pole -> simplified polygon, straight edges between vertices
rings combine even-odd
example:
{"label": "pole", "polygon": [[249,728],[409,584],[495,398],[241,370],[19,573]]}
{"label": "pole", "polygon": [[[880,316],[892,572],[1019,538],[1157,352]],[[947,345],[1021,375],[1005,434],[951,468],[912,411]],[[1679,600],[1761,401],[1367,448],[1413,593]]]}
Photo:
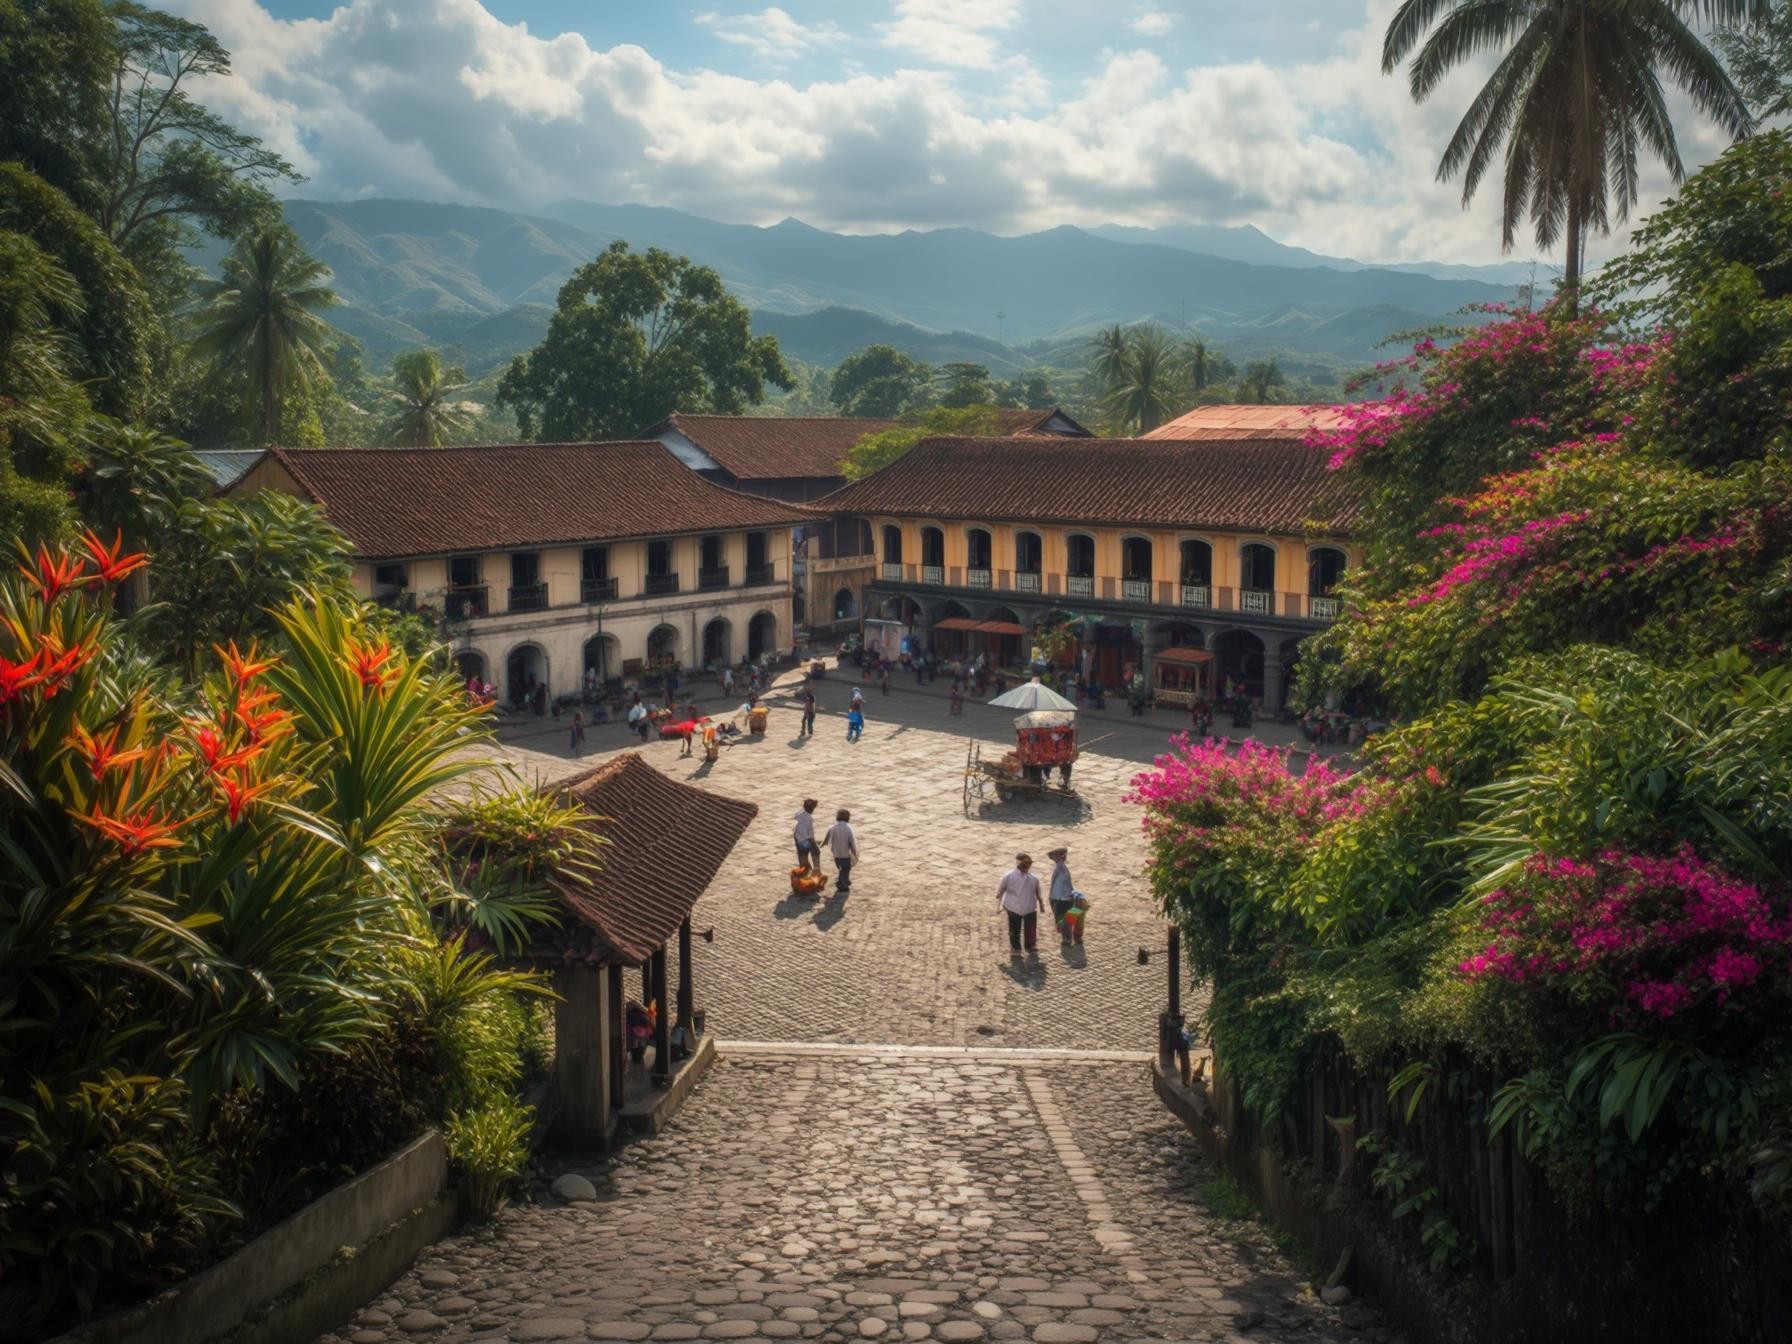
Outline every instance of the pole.
{"label": "pole", "polygon": [[694,999],[692,929],[688,914],[681,923],[678,935],[679,959],[679,971],[677,993],[677,1023],[686,1052],[694,1051]]}
{"label": "pole", "polygon": [[664,944],[653,952],[650,963],[654,996],[657,1006],[657,1015],[655,1023],[653,1080],[657,1086],[663,1086],[669,1078],[671,1068],[670,1047],[671,1021],[666,1000],[667,978],[667,956]]}
{"label": "pole", "polygon": [[1168,933],[1167,953],[1168,971],[1168,1011],[1173,1018],[1181,1016],[1180,989],[1181,964],[1180,947],[1180,931],[1178,926],[1171,924]]}

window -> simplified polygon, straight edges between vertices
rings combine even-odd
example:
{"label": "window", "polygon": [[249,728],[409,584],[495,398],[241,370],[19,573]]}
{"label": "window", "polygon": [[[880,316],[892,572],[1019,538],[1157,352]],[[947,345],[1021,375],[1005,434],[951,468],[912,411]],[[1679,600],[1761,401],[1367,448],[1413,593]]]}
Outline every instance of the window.
{"label": "window", "polygon": [[720,568],[724,563],[724,538],[719,535],[705,535],[700,540],[700,567],[705,570]]}
{"label": "window", "polygon": [[1276,553],[1272,547],[1259,543],[1250,543],[1243,547],[1241,555],[1242,568],[1241,587],[1245,589],[1267,592],[1275,590],[1276,584]]}
{"label": "window", "polygon": [[538,552],[521,552],[512,554],[510,558],[512,587],[519,588],[536,585],[540,580],[540,558]]}
{"label": "window", "polygon": [[1043,546],[1041,537],[1037,533],[1029,532],[1018,532],[1015,539],[1015,568],[1017,572],[1035,574],[1040,572],[1042,565]]}
{"label": "window", "polygon": [[649,576],[661,577],[669,575],[673,572],[673,546],[670,540],[655,540],[647,543],[647,572]]}
{"label": "window", "polygon": [[1316,597],[1329,595],[1331,591],[1342,578],[1346,568],[1346,557],[1341,551],[1330,547],[1314,549],[1309,555],[1309,594]]}
{"label": "window", "polygon": [[1123,580],[1150,583],[1153,572],[1153,547],[1149,539],[1137,537],[1128,537],[1123,542]]}
{"label": "window", "polygon": [[1092,537],[1082,534],[1071,534],[1066,538],[1067,548],[1067,575],[1071,577],[1084,578],[1093,578],[1095,573],[1095,544]]}
{"label": "window", "polygon": [[481,559],[478,555],[452,556],[449,561],[449,586],[456,588],[478,586],[481,582]]}
{"label": "window", "polygon": [[944,566],[944,535],[940,528],[928,526],[921,529],[921,563],[926,566]]}
{"label": "window", "polygon": [[903,559],[902,530],[896,525],[884,525],[883,530],[883,563],[887,566],[901,564]]}
{"label": "window", "polygon": [[1211,584],[1212,562],[1212,548],[1207,542],[1198,540],[1183,540],[1180,545],[1180,581],[1185,586],[1207,586]]}
{"label": "window", "polygon": [[409,588],[408,566],[401,563],[389,563],[376,566],[374,572],[374,583],[376,592],[400,591]]}
{"label": "window", "polygon": [[581,601],[592,602],[613,599],[616,595],[616,585],[609,568],[609,548],[605,546],[585,547],[581,554]]}
{"label": "window", "polygon": [[769,550],[768,535],[763,532],[749,532],[746,537],[747,564],[750,570],[769,565]]}
{"label": "window", "polygon": [[967,532],[968,552],[968,567],[977,570],[987,570],[991,568],[992,546],[990,534],[986,529],[972,528]]}

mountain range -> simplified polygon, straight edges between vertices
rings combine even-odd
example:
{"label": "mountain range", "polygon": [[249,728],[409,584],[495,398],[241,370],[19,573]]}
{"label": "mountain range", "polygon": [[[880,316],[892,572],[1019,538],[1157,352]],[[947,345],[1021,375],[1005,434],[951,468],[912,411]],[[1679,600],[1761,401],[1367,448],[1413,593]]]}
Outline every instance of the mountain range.
{"label": "mountain range", "polygon": [[838,235],[789,219],[768,227],[722,223],[666,208],[563,200],[531,213],[400,199],[285,202],[286,218],[310,251],[331,267],[341,303],[330,319],[365,343],[369,364],[382,367],[399,350],[427,345],[443,349],[477,378],[540,340],[559,287],[573,270],[617,238],[682,253],[713,268],[793,357],[829,365],[873,340],[887,340],[930,362],[970,358],[1002,373],[1030,367],[1101,325],[1150,319],[1196,332],[1237,359],[1273,353],[1301,362],[1365,363],[1393,334],[1433,324],[1467,305],[1511,299],[1529,268],[1418,264],[1383,268],[1285,246],[1254,229],[1196,225],[1146,231],[1111,225],[1085,230],[1067,226],[1011,238],[963,228],[881,235]]}

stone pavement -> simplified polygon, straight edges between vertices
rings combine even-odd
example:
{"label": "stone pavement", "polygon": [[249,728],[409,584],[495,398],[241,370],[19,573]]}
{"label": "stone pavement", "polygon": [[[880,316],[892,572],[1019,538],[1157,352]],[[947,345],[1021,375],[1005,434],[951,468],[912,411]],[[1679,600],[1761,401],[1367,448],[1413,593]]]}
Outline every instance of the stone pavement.
{"label": "stone pavement", "polygon": [[597,1198],[562,1204],[536,1183],[534,1199],[426,1251],[404,1278],[322,1344],[381,1344],[385,1341],[673,1340],[990,1341],[1078,1344],[1141,1339],[1259,1341],[1387,1341],[1387,1331],[1365,1306],[1324,1307],[1256,1226],[1227,1220],[1193,1139],[1156,1103],[1142,1062],[1042,1060],[1013,1050],[902,1057],[855,1055],[850,1047],[803,1054],[775,1047],[731,1049],[668,1131],[583,1170]]}

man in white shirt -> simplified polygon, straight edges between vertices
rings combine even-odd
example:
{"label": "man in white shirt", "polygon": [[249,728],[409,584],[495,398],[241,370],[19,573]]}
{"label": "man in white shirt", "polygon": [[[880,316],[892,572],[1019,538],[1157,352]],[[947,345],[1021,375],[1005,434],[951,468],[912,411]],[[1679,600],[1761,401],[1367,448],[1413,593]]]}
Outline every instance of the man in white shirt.
{"label": "man in white shirt", "polygon": [[815,839],[813,813],[818,804],[817,800],[810,798],[804,800],[794,822],[793,837],[800,865],[815,872],[820,872],[820,850]]}
{"label": "man in white shirt", "polygon": [[850,811],[843,808],[838,811],[836,823],[829,828],[824,837],[838,869],[836,893],[842,896],[850,891],[852,866],[859,856],[855,833],[850,824]]}
{"label": "man in white shirt", "polygon": [[997,893],[998,904],[1007,916],[1011,954],[1019,957],[1024,942],[1029,951],[1035,947],[1037,935],[1037,917],[1041,902],[1040,880],[1030,872],[1031,857],[1023,852],[1016,856],[1015,867],[1005,874],[999,882]]}

